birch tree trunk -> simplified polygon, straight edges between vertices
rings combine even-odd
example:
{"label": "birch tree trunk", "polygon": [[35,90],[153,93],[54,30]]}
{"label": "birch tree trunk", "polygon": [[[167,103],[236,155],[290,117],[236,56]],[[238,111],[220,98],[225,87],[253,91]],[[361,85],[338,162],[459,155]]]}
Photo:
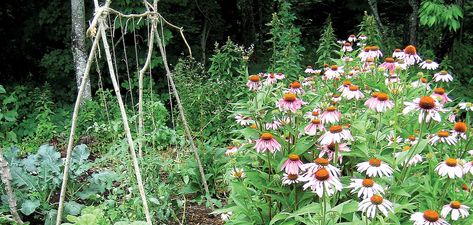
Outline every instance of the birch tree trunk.
{"label": "birch tree trunk", "polygon": [[[76,76],[77,90],[79,89],[84,71],[86,67],[87,61],[87,55],[85,43],[85,30],[86,32],[85,23],[85,13],[84,0],[71,0],[71,11],[72,33],[72,50]],[[88,80],[85,87],[84,93],[81,104],[85,101],[91,99],[91,89],[90,80]]]}

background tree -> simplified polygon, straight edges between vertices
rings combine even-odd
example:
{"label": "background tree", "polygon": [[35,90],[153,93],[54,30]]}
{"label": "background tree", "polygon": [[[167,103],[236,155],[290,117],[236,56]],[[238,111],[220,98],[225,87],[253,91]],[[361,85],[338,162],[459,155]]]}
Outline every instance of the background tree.
{"label": "background tree", "polygon": [[[77,89],[79,89],[86,66],[87,57],[85,39],[85,8],[83,0],[71,0],[71,8],[72,36],[72,50],[75,68],[76,81],[77,85]],[[91,100],[91,89],[90,80],[88,80],[85,88],[83,97],[83,101]]]}

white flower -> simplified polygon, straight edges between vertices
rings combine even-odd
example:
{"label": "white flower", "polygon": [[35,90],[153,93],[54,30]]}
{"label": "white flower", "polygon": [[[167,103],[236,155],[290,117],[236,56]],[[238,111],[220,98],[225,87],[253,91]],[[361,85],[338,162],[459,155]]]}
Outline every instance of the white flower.
{"label": "white flower", "polygon": [[449,178],[453,179],[456,177],[462,178],[463,174],[463,168],[459,163],[458,165],[457,159],[453,158],[448,158],[448,159],[440,163],[435,169],[435,170],[440,176],[444,176],[448,175]]}
{"label": "white flower", "polygon": [[453,80],[453,78],[447,71],[443,70],[439,72],[435,74],[434,73],[433,79],[435,82],[439,82],[441,81],[445,82],[449,82]]}
{"label": "white flower", "polygon": [[426,60],[420,63],[419,66],[423,69],[432,70],[436,70],[439,66],[439,64],[429,59],[427,60]]}
{"label": "white flower", "polygon": [[232,216],[232,212],[228,212],[226,213],[222,213],[220,216],[223,222],[224,221],[228,221],[231,216]]}
{"label": "white flower", "polygon": [[461,215],[461,218],[465,218],[468,217],[469,213],[468,211],[470,207],[463,205],[458,201],[452,201],[450,204],[444,205],[441,212],[441,216],[444,218],[446,218],[451,212],[451,219],[454,221],[458,220],[460,217]]}
{"label": "white flower", "polygon": [[417,212],[412,215],[411,216],[410,220],[413,221],[414,221],[414,225],[449,225],[449,223],[444,220],[445,219],[440,218],[438,213],[436,211],[432,210],[426,210],[423,212]]}
{"label": "white flower", "polygon": [[246,116],[241,115],[243,114],[238,114],[235,118],[237,123],[243,126],[247,126],[253,124],[254,122],[255,121],[250,118],[252,117]]}
{"label": "white flower", "polygon": [[371,177],[379,176],[380,177],[386,176],[388,177],[392,176],[393,170],[389,165],[376,158],[371,158],[369,161],[365,162],[359,163],[356,165],[358,172],[365,172],[366,170],[366,174]]}
{"label": "white flower", "polygon": [[351,184],[347,187],[352,189],[351,192],[352,194],[358,191],[358,195],[357,193],[358,198],[366,199],[367,198],[371,198],[373,195],[378,194],[384,194],[384,190],[383,189],[379,184],[375,183],[373,179],[367,178],[363,179],[351,179]]}
{"label": "white flower", "polygon": [[362,98],[364,98],[364,94],[360,91],[358,86],[356,85],[350,85],[348,89],[344,89],[344,91],[342,93],[342,97],[344,97],[348,99],[349,100],[354,99],[358,100]]}
{"label": "white flower", "polygon": [[334,125],[329,128],[329,131],[324,134],[318,139],[322,145],[327,145],[333,143],[339,143],[343,140],[349,140],[354,141],[354,139],[351,134],[349,130],[344,129],[339,125]]}
{"label": "white flower", "polygon": [[329,171],[325,168],[320,168],[310,176],[308,176],[301,178],[301,181],[308,182],[302,186],[305,191],[308,187],[309,188],[320,197],[323,197],[324,193],[328,196],[332,196],[335,192],[337,189],[337,191],[341,191],[342,189],[342,185],[339,180],[339,178],[331,175]]}
{"label": "white flower", "polygon": [[247,175],[243,172],[243,169],[239,168],[236,168],[232,169],[231,173],[232,177],[239,179],[243,178]]}
{"label": "white flower", "polygon": [[460,108],[460,109],[468,111],[473,111],[473,103],[469,102],[461,102],[463,103],[459,103],[458,105]]}
{"label": "white flower", "polygon": [[457,142],[457,138],[453,135],[451,135],[449,131],[441,130],[435,135],[433,135],[430,139],[430,144],[434,145],[438,143],[438,142],[445,143],[449,145],[455,145]]}
{"label": "white flower", "polygon": [[358,207],[358,211],[361,211],[366,214],[368,218],[375,218],[376,214],[378,210],[386,217],[388,216],[389,212],[389,211],[393,212],[393,204],[379,195],[374,195],[370,198],[367,198],[360,202]]}
{"label": "white flower", "polygon": [[418,119],[420,124],[423,121],[425,115],[425,119],[427,123],[428,122],[432,119],[438,122],[442,121],[441,120],[441,117],[439,113],[440,112],[444,112],[447,110],[442,109],[441,105],[433,98],[429,96],[424,96],[420,98],[417,98],[411,102],[405,102],[406,107],[404,108],[403,113],[405,115],[411,111],[416,110],[416,111],[420,111]]}
{"label": "white flower", "polygon": [[338,177],[341,175],[341,171],[337,168],[329,163],[328,159],[323,158],[319,157],[320,158],[315,159],[313,163],[307,163],[302,165],[301,168],[302,170],[306,171],[302,176],[306,178],[307,179],[311,177],[318,170],[322,168],[325,168],[329,172],[331,176]]}
{"label": "white flower", "polygon": [[295,184],[301,182],[300,178],[298,174],[290,174],[284,173],[282,180],[283,185],[288,185]]}

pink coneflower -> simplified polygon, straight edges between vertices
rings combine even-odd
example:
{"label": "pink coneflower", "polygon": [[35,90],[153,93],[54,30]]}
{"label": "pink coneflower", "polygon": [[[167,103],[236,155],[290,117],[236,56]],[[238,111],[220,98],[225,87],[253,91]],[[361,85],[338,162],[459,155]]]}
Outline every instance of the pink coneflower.
{"label": "pink coneflower", "polygon": [[373,104],[378,101],[377,98],[377,97],[380,92],[374,92],[370,95],[372,96],[366,101],[365,101],[364,105],[369,108],[371,109],[373,108]]}
{"label": "pink coneflower", "polygon": [[379,214],[379,212],[386,217],[389,215],[389,212],[394,212],[394,208],[392,203],[381,196],[377,194],[376,194],[371,197],[363,200],[359,203],[358,210],[359,211],[366,214],[367,217],[372,219],[376,217],[377,213]]}
{"label": "pink coneflower", "polygon": [[305,134],[309,135],[310,136],[314,136],[319,131],[325,131],[325,127],[322,124],[320,119],[312,119],[309,125],[307,125],[304,129]]}
{"label": "pink coneflower", "polygon": [[459,163],[458,165],[458,160],[454,158],[449,158],[439,164],[435,169],[435,170],[440,176],[444,176],[448,175],[449,178],[454,179],[456,178],[454,177],[462,178],[463,174],[463,168]]}
{"label": "pink coneflower", "polygon": [[243,170],[244,169],[238,168],[234,168],[233,170],[232,168],[231,175],[231,176],[237,179],[241,179],[245,177],[246,175]]}
{"label": "pink coneflower", "polygon": [[289,91],[292,93],[299,94],[303,94],[305,93],[300,82],[296,81],[292,82],[289,86]]}
{"label": "pink coneflower", "polygon": [[428,122],[432,119],[438,122],[442,121],[441,120],[441,117],[439,113],[439,112],[443,112],[446,110],[443,110],[440,104],[433,98],[429,96],[424,96],[420,98],[416,98],[413,102],[405,102],[406,108],[405,107],[402,114],[406,114],[414,110],[416,111],[420,111],[419,116],[419,123],[421,123],[425,116],[426,123],[427,122]]}
{"label": "pink coneflower", "polygon": [[390,71],[394,71],[396,68],[396,66],[394,58],[388,57],[389,58],[385,58],[384,62],[380,65],[380,67]]}
{"label": "pink coneflower", "polygon": [[341,173],[340,169],[337,168],[329,163],[329,160],[324,158],[319,157],[315,159],[312,163],[307,163],[302,165],[301,169],[305,171],[306,171],[303,175],[303,176],[308,177],[312,176],[314,172],[315,172],[320,169],[323,168],[327,169],[331,176],[338,177],[342,174]]}
{"label": "pink coneflower", "polygon": [[290,174],[284,173],[282,180],[282,184],[284,185],[288,185],[300,183],[301,182],[300,177],[298,174]]}
{"label": "pink coneflower", "polygon": [[347,40],[350,42],[355,42],[357,39],[355,35],[353,34],[349,35],[349,36]]}
{"label": "pink coneflower", "polygon": [[431,96],[432,97],[436,99],[443,105],[448,102],[449,102],[453,101],[448,97],[443,88],[441,88],[437,87],[439,88],[434,88],[434,90]]}
{"label": "pink coneflower", "polygon": [[439,66],[439,64],[429,59],[427,60],[426,60],[420,63],[419,66],[423,69],[432,70],[436,70]]}
{"label": "pink coneflower", "polygon": [[334,125],[329,128],[329,131],[322,135],[319,139],[320,144],[325,145],[327,145],[333,143],[341,143],[342,140],[350,141],[354,141],[354,139],[351,134],[349,130],[343,129],[342,126],[338,125]]}
{"label": "pink coneflower", "polygon": [[235,154],[238,150],[239,149],[235,146],[228,146],[226,151],[225,154],[227,156],[229,156]]}
{"label": "pink coneflower", "polygon": [[395,83],[399,83],[401,82],[400,78],[395,74],[393,73],[389,75],[385,80],[385,85],[387,85],[387,86]]}
{"label": "pink coneflower", "polygon": [[366,175],[370,177],[374,177],[377,176],[381,177],[385,176],[389,177],[393,175],[393,170],[390,166],[379,159],[375,158],[371,158],[369,161],[365,162],[359,163],[356,165],[357,169],[357,171],[361,173],[366,171]]}
{"label": "pink coneflower", "polygon": [[392,52],[392,57],[395,58],[401,59],[404,58],[404,52],[400,49],[395,49],[393,53]]}
{"label": "pink coneflower", "polygon": [[396,66],[396,68],[398,68],[402,70],[406,70],[408,66],[409,65],[405,62],[406,61],[402,59],[398,59],[395,64]]}
{"label": "pink coneflower", "polygon": [[277,129],[281,128],[282,124],[279,120],[274,120],[273,122],[267,123],[265,125],[266,129],[269,130],[279,130]]}
{"label": "pink coneflower", "polygon": [[315,119],[319,118],[320,114],[320,111],[322,111],[318,108],[314,108],[312,111],[308,112],[305,114],[305,118],[312,119],[310,120]]}
{"label": "pink coneflower", "polygon": [[408,138],[405,139],[405,143],[407,143],[412,146],[416,144],[417,144],[418,140],[418,138],[417,137],[413,135],[409,135]]}
{"label": "pink coneflower", "polygon": [[456,117],[456,113],[455,112],[451,112],[448,117],[447,119],[448,121],[453,123],[454,121],[455,123]]}
{"label": "pink coneflower", "polygon": [[278,102],[276,104],[277,108],[278,106],[281,111],[287,111],[289,110],[293,112],[294,113],[298,110],[296,109],[300,109],[304,103],[303,101],[297,98],[296,94],[290,92],[284,94],[282,99]]}
{"label": "pink coneflower", "polygon": [[375,68],[374,58],[370,57],[367,57],[362,66],[363,71],[373,71],[371,70]]}
{"label": "pink coneflower", "polygon": [[[422,156],[419,154],[415,154],[411,157],[410,161],[409,159],[405,159],[401,164],[403,166],[407,164],[407,166],[410,166],[415,165],[422,162],[423,160]],[[411,146],[407,145],[403,147],[403,152],[399,152],[395,153],[395,157],[398,158],[399,158],[404,154],[406,154],[406,150],[407,151],[411,149]]]}
{"label": "pink coneflower", "polygon": [[357,38],[360,40],[366,40],[369,38],[365,35],[363,34],[359,34],[361,35]]}
{"label": "pink coneflower", "polygon": [[358,55],[357,57],[360,58],[361,61],[364,62],[365,62],[368,57],[370,57],[369,53],[370,51],[370,46],[366,46]]}
{"label": "pink coneflower", "polygon": [[[332,143],[328,145],[322,145],[320,148],[319,158],[324,156],[327,155],[329,161],[330,160],[331,161],[335,155],[336,147],[334,143]],[[338,146],[338,155],[337,157],[339,162],[342,163],[343,161],[343,157],[342,153],[345,152],[350,152],[351,150],[346,143],[339,143]]]}
{"label": "pink coneflower", "polygon": [[353,51],[352,44],[350,42],[346,42],[343,44],[342,51],[343,52],[351,52]]}
{"label": "pink coneflower", "polygon": [[278,140],[274,139],[272,134],[268,133],[263,133],[257,141],[254,147],[258,153],[262,152],[263,153],[267,151],[269,151],[272,153],[274,153],[276,151],[280,151],[281,147],[281,145],[276,141]]}
{"label": "pink coneflower", "polygon": [[288,159],[285,161],[280,170],[283,171],[284,169],[285,173],[292,174],[299,174],[299,170],[300,170],[303,163],[302,162],[297,154],[289,154]]}
{"label": "pink coneflower", "polygon": [[413,221],[414,221],[414,225],[450,225],[448,222],[443,219],[439,217],[439,215],[436,211],[432,210],[426,210],[423,212],[417,212],[412,215],[411,216],[410,220]]}
{"label": "pink coneflower", "polygon": [[457,137],[464,138],[462,139],[467,140],[466,132],[468,128],[466,124],[467,123],[461,122],[456,122],[452,131],[452,135],[456,136]]}
{"label": "pink coneflower", "polygon": [[[385,93],[379,93],[376,95],[376,99],[368,103],[368,108],[369,108],[377,112],[384,112],[388,110],[393,108],[394,104],[391,100],[390,102],[388,95]],[[365,105],[367,105],[367,102],[365,102]]]}
{"label": "pink coneflower", "polygon": [[383,54],[380,50],[378,46],[371,46],[370,49],[369,54],[368,52],[369,56],[370,57],[375,58],[379,58],[383,56]]}
{"label": "pink coneflower", "polygon": [[331,175],[329,171],[325,168],[320,168],[312,174],[308,174],[311,176],[306,176],[301,178],[302,181],[306,182],[308,182],[302,186],[305,191],[308,187],[309,188],[320,197],[323,197],[324,193],[328,196],[332,196],[335,192],[336,190],[341,191],[342,189],[342,185],[338,177]]}
{"label": "pink coneflower", "polygon": [[394,144],[395,143],[399,144],[400,143],[403,141],[403,137],[402,139],[399,135],[395,135],[393,131],[391,131],[387,136],[388,144],[386,145],[390,146]]}
{"label": "pink coneflower", "polygon": [[253,124],[254,124],[254,120],[251,117],[242,115],[243,114],[239,114],[235,116],[236,122],[241,125],[243,126],[247,126]]}
{"label": "pink coneflower", "polygon": [[246,84],[250,91],[256,91],[260,89],[261,87],[260,76],[258,75],[251,75],[248,80],[247,84]]}
{"label": "pink coneflower", "polygon": [[266,76],[266,81],[265,81],[267,85],[277,83],[277,79],[278,80],[284,79],[284,74],[280,73],[277,74],[273,73],[267,73],[263,75]]}
{"label": "pink coneflower", "polygon": [[445,143],[449,145],[455,145],[457,142],[457,140],[455,136],[450,134],[450,132],[445,130],[440,130],[442,131],[438,131],[436,135],[432,135],[429,142],[433,145],[437,144],[438,142]]}
{"label": "pink coneflower", "polygon": [[328,106],[325,111],[320,115],[320,119],[323,124],[331,123],[335,123],[340,121],[341,114],[337,109],[335,106]]}
{"label": "pink coneflower", "polygon": [[416,88],[421,87],[423,87],[427,89],[428,90],[430,90],[431,89],[426,78],[423,77],[418,80],[411,83],[412,87]]}
{"label": "pink coneflower", "polygon": [[355,85],[350,85],[348,89],[342,93],[342,97],[344,97],[348,99],[349,100],[353,99],[358,100],[362,98],[364,98],[364,94],[359,90],[359,86]]}
{"label": "pink coneflower", "polygon": [[353,84],[349,81],[351,80],[345,80],[342,84],[342,85],[337,88],[337,92],[338,91],[342,93],[347,89],[349,89],[349,86]]}
{"label": "pink coneflower", "polygon": [[441,82],[439,81],[445,82],[449,82],[453,80],[452,74],[451,76],[446,70],[443,70],[439,72],[435,74],[434,73],[433,80],[436,82]]}
{"label": "pink coneflower", "polygon": [[332,102],[335,104],[340,101],[341,101],[341,96],[338,94],[332,94],[331,97]]}
{"label": "pink coneflower", "polygon": [[408,65],[413,65],[421,61],[421,58],[417,55],[416,48],[416,47],[412,45],[408,45],[404,50],[404,54],[403,58]]}
{"label": "pink coneflower", "polygon": [[327,71],[326,70],[324,74],[327,80],[328,79],[332,79],[339,78],[343,72],[342,68],[340,68],[336,65],[332,65]]}
{"label": "pink coneflower", "polygon": [[310,74],[315,73],[315,72],[312,67],[313,66],[308,65],[310,66],[307,66],[304,72]]}

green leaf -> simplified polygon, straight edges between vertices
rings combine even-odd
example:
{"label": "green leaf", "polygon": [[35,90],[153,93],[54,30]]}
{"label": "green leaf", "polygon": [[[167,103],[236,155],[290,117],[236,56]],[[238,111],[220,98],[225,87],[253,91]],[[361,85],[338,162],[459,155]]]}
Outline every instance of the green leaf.
{"label": "green leaf", "polygon": [[6,92],[6,91],[3,86],[4,85],[0,85],[0,94],[5,94]]}
{"label": "green leaf", "polygon": [[29,215],[33,213],[40,205],[40,201],[38,200],[25,200],[27,201],[23,202],[21,207],[20,210],[23,214],[28,216]]}
{"label": "green leaf", "polygon": [[66,214],[72,215],[76,216],[80,214],[81,211],[84,207],[84,205],[78,203],[73,201],[68,201],[70,202],[66,202],[64,206],[64,210]]}

